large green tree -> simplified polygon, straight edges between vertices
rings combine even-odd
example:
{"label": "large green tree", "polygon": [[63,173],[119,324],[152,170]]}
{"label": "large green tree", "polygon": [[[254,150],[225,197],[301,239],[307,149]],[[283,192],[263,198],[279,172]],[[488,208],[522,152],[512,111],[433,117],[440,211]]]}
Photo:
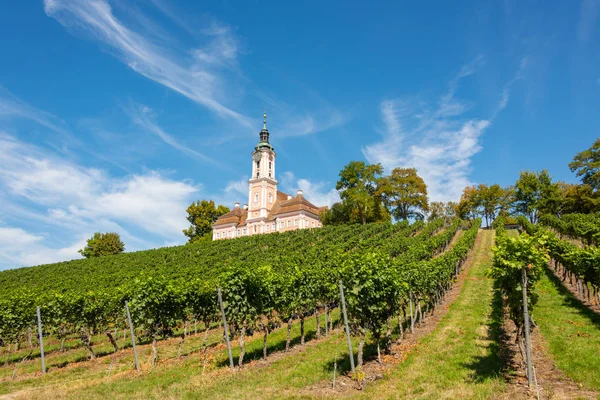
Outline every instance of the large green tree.
{"label": "large green tree", "polygon": [[582,183],[589,185],[596,190],[600,189],[600,138],[598,138],[590,148],[577,154],[569,165],[570,170],[576,173],[577,176],[582,178]]}
{"label": "large green tree", "polygon": [[382,198],[384,203],[390,210],[393,216],[399,220],[407,220],[408,218],[423,219],[429,209],[427,193],[427,187],[423,179],[417,173],[416,168],[395,168],[390,175],[379,179],[378,194]]}
{"label": "large green tree", "polygon": [[118,233],[104,233],[96,232],[93,237],[87,240],[87,244],[84,249],[77,250],[78,252],[87,258],[94,257],[117,254],[124,252],[125,246]]}
{"label": "large green tree", "polygon": [[548,171],[545,169],[539,172],[527,171],[521,171],[520,176],[515,185],[515,201],[516,211],[528,217],[531,223],[536,223],[541,212],[554,212],[560,204],[559,188],[557,183],[553,183]]}
{"label": "large green tree", "polygon": [[189,243],[194,242],[204,237],[209,237],[212,232],[212,226],[219,217],[230,211],[230,209],[222,205],[216,206],[213,200],[200,200],[202,201],[193,202],[186,210],[188,214],[187,219],[191,224],[188,229],[183,230],[183,232],[189,239]]}
{"label": "large green tree", "polygon": [[340,195],[343,204],[347,209],[351,223],[354,216],[358,217],[358,222],[363,224],[380,220],[388,219],[389,217],[382,206],[381,200],[377,195],[378,181],[383,172],[383,167],[379,164],[368,165],[363,161],[352,161],[340,171],[340,178],[336,185],[336,189],[340,191]]}

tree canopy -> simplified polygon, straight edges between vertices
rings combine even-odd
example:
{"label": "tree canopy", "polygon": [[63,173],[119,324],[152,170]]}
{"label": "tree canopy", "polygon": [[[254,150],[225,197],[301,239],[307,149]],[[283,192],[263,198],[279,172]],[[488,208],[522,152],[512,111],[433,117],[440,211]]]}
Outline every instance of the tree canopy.
{"label": "tree canopy", "polygon": [[377,193],[382,199],[384,203],[390,210],[393,216],[399,220],[408,220],[408,218],[423,219],[429,209],[427,193],[427,187],[423,179],[417,173],[416,168],[395,168],[390,175],[379,179],[378,189]]}
{"label": "tree canopy", "polygon": [[124,252],[125,246],[118,233],[104,233],[96,232],[93,237],[87,240],[87,244],[84,249],[77,250],[86,258],[117,254]]}
{"label": "tree canopy", "polygon": [[219,217],[230,211],[230,209],[222,205],[216,206],[213,200],[202,200],[200,201],[194,202],[188,207],[186,211],[188,214],[187,219],[191,225],[188,229],[183,230],[183,232],[189,239],[189,243],[194,242],[206,236],[210,236],[212,230],[212,226]]}
{"label": "tree canopy", "polygon": [[345,211],[349,223],[353,220],[355,214],[358,218],[358,222],[364,223],[390,219],[382,205],[381,199],[377,196],[378,180],[381,176],[383,172],[383,167],[379,164],[370,165],[362,161],[351,161],[339,173],[340,178],[336,185],[336,189],[340,191],[340,195],[343,204],[343,208],[337,207],[337,211]]}
{"label": "tree canopy", "polygon": [[577,154],[569,165],[570,170],[576,173],[576,177],[581,177],[583,183],[589,185],[596,190],[600,189],[600,139],[599,137],[590,148]]}

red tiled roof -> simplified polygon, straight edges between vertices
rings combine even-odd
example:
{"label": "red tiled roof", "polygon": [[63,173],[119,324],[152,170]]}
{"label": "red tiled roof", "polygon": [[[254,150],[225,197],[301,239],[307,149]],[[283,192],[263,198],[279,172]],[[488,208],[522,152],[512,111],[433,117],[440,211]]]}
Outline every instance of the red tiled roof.
{"label": "red tiled roof", "polygon": [[[319,216],[321,212],[327,209],[327,206],[321,207],[316,206],[304,198],[302,194],[298,194],[295,198],[283,192],[277,190],[276,200],[273,206],[267,216],[267,221],[272,221],[282,214],[293,212],[304,211],[309,212],[317,216]],[[234,223],[238,226],[244,226],[248,217],[248,209],[243,209],[238,207],[218,218],[214,225],[215,226],[219,226]]]}
{"label": "red tiled roof", "polygon": [[214,225],[215,226],[228,224],[235,223],[236,225],[240,225],[244,223],[247,218],[248,210],[237,207],[225,214],[218,218]]}

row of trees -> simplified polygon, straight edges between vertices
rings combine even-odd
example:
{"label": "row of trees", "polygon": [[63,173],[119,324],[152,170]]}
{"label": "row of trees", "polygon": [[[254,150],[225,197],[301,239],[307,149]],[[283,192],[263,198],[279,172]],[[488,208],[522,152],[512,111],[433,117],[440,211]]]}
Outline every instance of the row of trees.
{"label": "row of trees", "polygon": [[[340,192],[341,202],[335,204],[320,216],[325,224],[362,223],[381,221],[389,221],[391,216],[398,220],[406,220],[411,219],[422,220],[427,216],[430,206],[427,195],[427,187],[423,179],[417,174],[417,170],[413,168],[396,168],[391,171],[390,175],[384,176],[382,164],[368,164],[363,161],[352,161],[340,171],[340,177],[335,188]],[[439,215],[439,209],[435,210]]]}
{"label": "row of trees", "polygon": [[554,181],[546,169],[538,172],[530,171],[522,171],[514,185],[504,188],[497,184],[489,186],[485,184],[466,187],[456,208],[457,215],[462,218],[473,218],[479,216],[484,218],[488,226],[499,216],[503,217],[506,223],[516,222],[508,216],[525,215],[531,223],[537,223],[543,214],[559,216],[574,213],[591,213],[600,211],[600,139],[598,139],[591,148],[577,154],[568,166],[577,176],[582,178],[582,184],[572,184]]}

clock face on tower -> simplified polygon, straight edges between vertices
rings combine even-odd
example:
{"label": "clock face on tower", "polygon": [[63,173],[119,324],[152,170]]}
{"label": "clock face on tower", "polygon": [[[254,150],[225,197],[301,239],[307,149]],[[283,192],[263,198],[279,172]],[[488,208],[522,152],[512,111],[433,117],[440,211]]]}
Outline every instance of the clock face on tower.
{"label": "clock face on tower", "polygon": [[260,161],[262,157],[261,153],[259,152],[255,152],[253,156],[254,161]]}

